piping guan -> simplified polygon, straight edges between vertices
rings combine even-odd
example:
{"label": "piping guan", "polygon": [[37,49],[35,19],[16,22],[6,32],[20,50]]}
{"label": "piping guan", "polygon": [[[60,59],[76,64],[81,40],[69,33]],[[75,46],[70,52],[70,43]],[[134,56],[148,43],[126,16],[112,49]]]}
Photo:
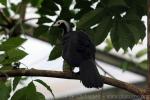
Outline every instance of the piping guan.
{"label": "piping guan", "polygon": [[103,81],[100,77],[100,75],[96,66],[95,61],[95,46],[92,42],[87,34],[88,33],[86,33],[82,31],[72,31],[72,29],[70,25],[67,21],[63,20],[59,20],[52,26],[56,26],[63,29],[63,33],[62,37],[63,37],[62,41],[62,45],[63,49],[62,54],[63,59],[72,67],[79,67],[79,77],[85,87],[90,88],[99,88],[103,86]]}

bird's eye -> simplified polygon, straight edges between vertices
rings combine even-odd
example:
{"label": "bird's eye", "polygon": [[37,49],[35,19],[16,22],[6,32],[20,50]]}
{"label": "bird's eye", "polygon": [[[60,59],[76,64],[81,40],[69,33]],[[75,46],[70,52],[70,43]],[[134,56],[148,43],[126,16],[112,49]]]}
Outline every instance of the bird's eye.
{"label": "bird's eye", "polygon": [[58,24],[61,24],[59,21]]}

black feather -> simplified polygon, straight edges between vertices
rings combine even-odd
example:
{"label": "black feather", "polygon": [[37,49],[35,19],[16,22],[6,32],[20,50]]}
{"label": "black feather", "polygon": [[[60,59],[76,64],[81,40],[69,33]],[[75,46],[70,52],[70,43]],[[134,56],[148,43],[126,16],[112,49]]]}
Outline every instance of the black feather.
{"label": "black feather", "polygon": [[95,47],[91,40],[89,38],[87,34],[83,32],[79,31],[80,32],[75,31],[71,31],[69,32],[64,34],[63,39],[63,53],[62,57],[72,66],[77,67],[79,67],[80,71],[80,79],[85,87],[91,88],[93,87],[98,88],[103,86],[103,83],[101,79],[100,80],[100,76],[95,64]]}
{"label": "black feather", "polygon": [[58,26],[64,30],[62,45],[63,43],[63,51],[62,56],[67,63],[71,65],[73,67],[79,67],[80,79],[85,87],[92,88],[99,88],[103,86],[103,81],[100,77],[100,75],[95,64],[95,46],[92,42],[87,34],[81,31],[73,31],[67,22],[63,20],[61,20],[57,21],[62,23]]}
{"label": "black feather", "polygon": [[79,65],[80,73],[80,78],[84,86],[90,88],[94,88],[92,87],[96,88],[99,88],[103,86],[103,82],[101,78],[100,77],[99,73],[96,67],[95,62],[93,59],[88,59],[90,60],[87,60],[83,62]]}

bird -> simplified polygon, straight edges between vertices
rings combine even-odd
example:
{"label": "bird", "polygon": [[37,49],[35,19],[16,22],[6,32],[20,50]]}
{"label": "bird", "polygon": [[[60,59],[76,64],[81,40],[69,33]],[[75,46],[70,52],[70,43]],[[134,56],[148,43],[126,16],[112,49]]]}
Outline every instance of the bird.
{"label": "bird", "polygon": [[62,56],[65,61],[72,67],[79,67],[79,78],[85,87],[90,88],[99,88],[103,87],[104,82],[103,81],[101,77],[100,79],[100,75],[96,66],[95,61],[95,53],[96,51],[94,43],[92,41],[86,32],[81,31],[83,30],[77,31],[73,31],[70,24],[67,21],[63,20],[57,20],[53,25],[54,27],[58,27],[62,29],[63,30],[62,37]]}

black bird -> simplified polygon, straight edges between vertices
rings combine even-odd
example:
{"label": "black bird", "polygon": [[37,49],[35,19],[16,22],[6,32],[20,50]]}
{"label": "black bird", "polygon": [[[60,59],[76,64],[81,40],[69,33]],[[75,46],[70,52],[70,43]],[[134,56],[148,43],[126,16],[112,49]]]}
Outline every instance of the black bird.
{"label": "black bird", "polygon": [[79,67],[79,73],[80,79],[85,87],[90,88],[99,88],[103,86],[103,80],[101,79],[95,63],[95,46],[92,42],[87,34],[87,33],[80,31],[72,31],[70,24],[64,20],[59,20],[52,26],[56,26],[63,29],[63,31],[64,31],[62,36],[63,36],[62,42],[63,46],[63,51],[62,56],[63,58],[70,66],[75,67]]}

